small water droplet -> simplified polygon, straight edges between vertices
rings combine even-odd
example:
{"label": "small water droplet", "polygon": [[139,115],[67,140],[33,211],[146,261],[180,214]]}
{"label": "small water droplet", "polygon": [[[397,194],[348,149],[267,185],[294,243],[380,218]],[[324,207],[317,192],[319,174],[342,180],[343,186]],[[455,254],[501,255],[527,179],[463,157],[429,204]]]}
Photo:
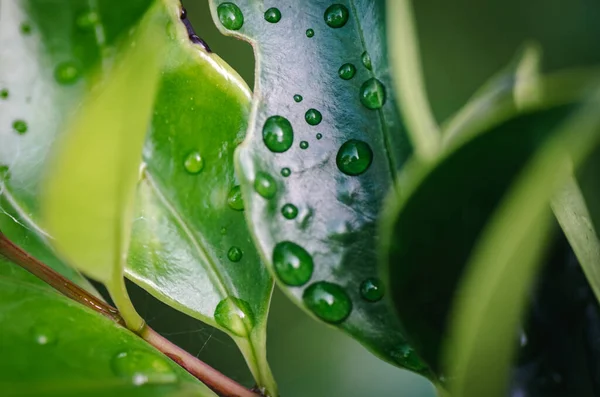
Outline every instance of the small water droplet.
{"label": "small water droplet", "polygon": [[379,109],[385,104],[386,100],[386,92],[385,87],[379,80],[375,78],[371,78],[363,83],[360,89],[360,101],[366,108],[374,110]]}
{"label": "small water droplet", "polygon": [[275,181],[272,176],[264,172],[258,172],[255,179],[254,186],[255,190],[258,194],[264,198],[269,199],[273,198],[277,191],[277,186]]}
{"label": "small water droplet", "polygon": [[184,167],[188,173],[193,174],[198,174],[203,170],[204,166],[204,161],[199,152],[196,151],[189,154],[185,159],[184,163]]}
{"label": "small water droplet", "polygon": [[22,22],[20,26],[20,30],[22,34],[27,35],[31,34],[32,30],[32,29],[31,25],[27,22]]}
{"label": "small water droplet", "polygon": [[313,29],[307,29],[306,31],[306,35],[308,38],[312,38],[313,37],[315,33]]}
{"label": "small water droplet", "polygon": [[26,122],[22,120],[15,120],[12,125],[14,130],[19,134],[21,134],[21,135],[26,133],[28,129],[28,126]]}
{"label": "small water droplet", "polygon": [[322,120],[322,116],[321,114],[318,110],[310,108],[305,114],[305,118],[306,122],[310,125],[318,125]]}
{"label": "small water droplet", "polygon": [[324,14],[324,19],[327,25],[332,28],[340,28],[344,26],[347,22],[349,17],[349,11],[344,5],[340,4],[333,4],[327,8]]}
{"label": "small water droplet", "polygon": [[340,67],[338,71],[339,77],[345,80],[349,80],[353,78],[356,72],[356,67],[351,63],[345,63]]}
{"label": "small water droplet", "polygon": [[273,152],[280,153],[287,151],[292,146],[294,137],[293,129],[291,123],[284,117],[276,115],[277,116],[272,116],[267,119],[263,127],[263,140],[268,149]]}
{"label": "small water droplet", "polygon": [[370,147],[366,142],[354,139],[351,139],[344,143],[340,148],[336,157],[336,163],[340,171],[348,175],[355,176],[364,173],[371,165],[373,158],[373,153]]}
{"label": "small water droplet", "polygon": [[361,56],[361,60],[363,64],[368,70],[372,70],[372,64],[370,56],[366,50]]}
{"label": "small water droplet", "polygon": [[312,276],[314,266],[312,257],[304,248],[292,242],[286,241],[277,244],[274,249],[273,254],[273,267],[279,279],[287,285],[294,286],[300,286],[306,284]]}
{"label": "small water droplet", "polygon": [[285,177],[289,177],[291,174],[291,170],[289,168],[285,167],[286,168],[282,168],[281,173],[282,176]]}
{"label": "small water droplet", "polygon": [[293,96],[294,101],[298,103],[302,101],[303,99],[303,97],[301,95],[297,94]]}
{"label": "small water droplet", "polygon": [[339,323],[345,320],[350,314],[352,310],[352,303],[349,296],[343,288],[336,284],[323,281],[311,284],[303,293],[303,300],[305,304],[316,316],[329,323]]}
{"label": "small water droplet", "polygon": [[73,62],[67,61],[57,65],[54,75],[56,80],[59,84],[65,85],[69,85],[75,83],[80,77],[80,71],[78,67]]}
{"label": "small water droplet", "polygon": [[421,372],[427,369],[427,367],[418,356],[412,347],[405,343],[398,351],[392,353],[392,357],[393,357],[395,361],[406,368],[415,372]]}
{"label": "small water droplet", "polygon": [[239,30],[243,25],[244,21],[244,17],[242,12],[238,6],[230,2],[224,2],[217,7],[217,13],[220,21],[225,28],[231,30]]}
{"label": "small water droplet", "polygon": [[288,203],[282,207],[281,212],[283,216],[287,219],[293,219],[297,217],[298,211],[297,207],[292,204]]}
{"label": "small water droplet", "polygon": [[225,235],[227,232],[227,228],[225,227],[221,227],[220,231],[221,235]]}
{"label": "small water droplet", "polygon": [[94,11],[91,10],[86,12],[81,13],[76,19],[76,24],[79,29],[85,30],[93,28],[99,22],[99,18],[98,14]]}
{"label": "small water droplet", "polygon": [[38,324],[33,327],[31,331],[34,341],[39,345],[43,346],[55,344],[57,340],[56,334],[52,328],[46,325]]}
{"label": "small water droplet", "polygon": [[0,92],[0,98],[3,99],[7,99],[9,97],[9,93],[8,89],[1,89]]}
{"label": "small water droplet", "polygon": [[229,192],[227,201],[230,208],[237,211],[242,211],[244,208],[243,195],[242,197],[241,189],[239,185],[235,185]]}
{"label": "small water droplet", "polygon": [[216,307],[214,314],[215,321],[221,326],[236,335],[243,337],[249,335],[254,325],[254,316],[249,304],[245,301],[231,296],[220,301]]}
{"label": "small water droplet", "polygon": [[276,23],[280,21],[281,17],[281,13],[279,9],[274,7],[272,7],[267,10],[264,15],[265,20],[271,23]]}
{"label": "small water droplet", "polygon": [[242,258],[243,254],[242,250],[238,247],[234,246],[232,246],[229,250],[227,255],[229,260],[233,262],[239,262]]}
{"label": "small water droplet", "polygon": [[299,145],[301,149],[307,149],[309,147],[309,143],[306,141],[301,141]]}
{"label": "small water droplet", "polygon": [[365,280],[361,284],[360,289],[360,293],[363,299],[372,302],[376,302],[382,299],[384,295],[384,291],[383,286],[380,280],[376,278],[370,278]]}
{"label": "small water droplet", "polygon": [[168,384],[177,382],[177,377],[169,363],[161,357],[151,352],[137,349],[120,352],[113,359],[111,364],[114,372],[119,376],[130,380],[133,385],[140,386],[146,384]]}
{"label": "small water droplet", "polygon": [[317,133],[316,135],[316,139],[318,140],[322,139],[322,135],[321,133]]}

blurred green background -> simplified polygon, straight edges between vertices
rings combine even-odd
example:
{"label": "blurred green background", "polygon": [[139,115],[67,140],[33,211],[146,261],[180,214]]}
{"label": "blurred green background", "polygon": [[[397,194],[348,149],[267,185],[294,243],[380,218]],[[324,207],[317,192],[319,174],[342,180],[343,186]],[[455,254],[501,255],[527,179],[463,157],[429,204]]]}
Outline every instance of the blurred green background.
{"label": "blurred green background", "polygon": [[[548,71],[597,64],[600,60],[600,0],[488,0],[484,1],[462,0],[418,0],[415,5],[427,87],[436,117],[441,121],[456,111],[483,82],[508,63],[525,40],[538,40],[544,50],[544,69]],[[314,321],[293,305],[279,292],[275,290],[269,323],[268,349],[270,362],[283,397],[304,397],[308,396],[351,397],[378,396],[425,397],[434,396],[433,388],[423,379],[406,371],[398,370],[372,356],[357,343],[337,331]],[[227,336],[160,304],[136,287],[132,287],[135,302],[151,326],[194,354],[240,382],[252,386],[252,378],[234,344]],[[249,44],[221,35],[212,22],[207,0],[184,0],[188,15],[199,35],[252,86],[254,82],[254,57]],[[276,3],[265,0],[265,9]]]}

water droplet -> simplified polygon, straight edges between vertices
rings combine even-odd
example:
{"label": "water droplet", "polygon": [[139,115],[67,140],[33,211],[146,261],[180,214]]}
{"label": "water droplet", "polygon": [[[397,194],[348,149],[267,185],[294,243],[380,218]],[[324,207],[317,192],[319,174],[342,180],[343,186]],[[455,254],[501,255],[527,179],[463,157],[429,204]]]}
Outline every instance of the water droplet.
{"label": "water droplet", "polygon": [[216,307],[214,314],[215,320],[219,325],[236,335],[243,337],[248,336],[254,326],[254,317],[250,306],[246,301],[230,296],[220,301]]}
{"label": "water droplet", "polygon": [[258,172],[255,179],[254,186],[256,192],[264,198],[269,199],[273,198],[277,191],[277,186],[275,181],[272,176],[264,172]]}
{"label": "water droplet", "polygon": [[220,231],[221,235],[225,235],[227,232],[227,228],[225,227],[221,227]]}
{"label": "water droplet", "polygon": [[27,132],[28,128],[28,126],[26,122],[22,120],[15,120],[12,125],[14,130],[19,134],[21,134],[21,135]]}
{"label": "water droplet", "polygon": [[312,276],[314,266],[312,257],[304,248],[292,242],[286,241],[277,244],[274,249],[273,254],[273,267],[279,279],[287,285],[294,286],[300,286],[306,284]]}
{"label": "water droplet", "polygon": [[221,4],[217,8],[217,13],[220,21],[225,28],[231,30],[239,30],[243,25],[244,21],[244,17],[242,12],[238,6],[230,2],[226,2]]}
{"label": "water droplet", "polygon": [[20,26],[20,30],[22,34],[27,35],[31,34],[32,29],[31,25],[27,22],[23,22]]}
{"label": "water droplet", "polygon": [[346,291],[339,285],[323,281],[309,285],[303,293],[303,300],[305,304],[316,316],[329,323],[339,323],[345,320],[349,315],[352,310],[352,303]]}
{"label": "water droplet", "polygon": [[367,108],[372,110],[379,109],[385,104],[386,100],[386,94],[385,87],[379,80],[375,78],[371,78],[363,83],[360,89],[360,100],[363,105]]}
{"label": "water droplet", "polygon": [[345,63],[339,68],[338,73],[340,77],[341,78],[345,80],[349,80],[353,78],[356,72],[356,67],[351,63]]}
{"label": "water droplet", "polygon": [[301,149],[307,149],[309,147],[309,143],[306,141],[301,141],[299,145]]}
{"label": "water droplet", "polygon": [[80,70],[73,62],[67,61],[57,65],[54,75],[57,82],[63,85],[69,85],[75,83],[80,77]]}
{"label": "water droplet", "polygon": [[279,9],[274,7],[272,7],[267,10],[264,15],[265,20],[271,23],[276,23],[280,21],[281,17],[281,13]]}
{"label": "water droplet", "polygon": [[80,29],[85,30],[93,28],[99,22],[99,18],[98,14],[94,11],[89,11],[80,14],[76,20],[76,24]]}
{"label": "water droplet", "polygon": [[328,26],[332,28],[340,28],[344,26],[347,22],[349,17],[349,12],[347,8],[343,5],[339,4],[333,4],[327,8],[324,14],[324,19]]}
{"label": "water droplet", "polygon": [[314,36],[314,32],[315,33],[313,29],[307,29],[306,31],[306,35],[308,38],[312,38]]}
{"label": "water droplet", "polygon": [[235,185],[229,192],[227,201],[230,208],[235,210],[238,211],[242,211],[244,208],[244,204],[242,195],[241,190],[239,185]]}
{"label": "water droplet", "polygon": [[8,89],[4,89],[0,90],[0,98],[3,99],[7,99],[9,97],[9,93]]}
{"label": "water droplet", "polygon": [[283,177],[287,177],[291,175],[291,170],[288,168],[286,167],[281,170],[281,174]]}
{"label": "water droplet", "polygon": [[300,102],[304,99],[303,98],[301,95],[297,94],[293,96],[293,98],[295,102],[299,103]]}
{"label": "water droplet", "polygon": [[363,299],[368,300],[366,301],[374,302],[378,301],[382,299],[384,295],[384,291],[383,286],[380,280],[376,278],[370,278],[365,280],[361,284],[360,289],[360,293]]}
{"label": "water droplet", "polygon": [[318,140],[322,139],[322,135],[321,133],[317,133],[316,135],[316,139]]}
{"label": "water droplet", "polygon": [[305,119],[307,123],[314,126],[314,125],[318,125],[322,120],[322,116],[320,112],[318,110],[310,108],[305,114]]}
{"label": "water droplet", "polygon": [[293,219],[297,217],[298,211],[297,207],[292,204],[288,203],[282,207],[281,212],[283,216],[287,219]]}
{"label": "water droplet", "polygon": [[366,142],[354,139],[351,139],[344,143],[340,148],[336,157],[336,162],[340,171],[348,175],[354,176],[362,174],[368,169],[372,162],[373,158],[373,153],[370,147]]}
{"label": "water droplet", "polygon": [[361,56],[361,60],[363,64],[368,70],[372,70],[372,65],[370,56],[366,50]]}
{"label": "water droplet", "polygon": [[277,116],[272,116],[267,119],[263,127],[263,140],[268,149],[273,152],[280,153],[287,151],[292,146],[294,137],[293,129],[291,123],[284,117],[276,115]]}
{"label": "water droplet", "polygon": [[242,258],[243,254],[242,250],[238,247],[234,246],[232,246],[229,250],[227,255],[229,260],[233,262],[239,262]]}
{"label": "water droplet", "polygon": [[418,356],[412,347],[405,343],[398,351],[392,353],[392,357],[393,357],[395,361],[406,368],[415,372],[421,372],[427,369],[427,367]]}
{"label": "water droplet", "polygon": [[118,353],[113,359],[111,364],[114,372],[120,377],[129,379],[134,385],[139,386],[146,384],[167,384],[177,382],[177,377],[169,363],[161,357],[151,352],[142,350],[129,350]]}
{"label": "water droplet", "polygon": [[39,345],[45,346],[46,345],[51,345],[57,342],[57,338],[55,333],[53,329],[46,325],[38,324],[33,327],[31,331],[34,341]]}
{"label": "water droplet", "polygon": [[184,162],[184,166],[187,172],[191,174],[198,174],[203,170],[204,166],[204,161],[199,152],[196,151],[189,154],[186,158]]}

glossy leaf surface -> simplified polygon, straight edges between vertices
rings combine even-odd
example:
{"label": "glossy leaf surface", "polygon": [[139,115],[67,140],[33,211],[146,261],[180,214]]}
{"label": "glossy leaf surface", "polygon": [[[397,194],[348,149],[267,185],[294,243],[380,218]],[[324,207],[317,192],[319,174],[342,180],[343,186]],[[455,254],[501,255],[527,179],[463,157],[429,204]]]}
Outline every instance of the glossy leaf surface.
{"label": "glossy leaf surface", "polygon": [[267,3],[249,0],[230,2],[214,0],[210,3],[214,19],[224,33],[240,37],[254,44],[257,62],[257,76],[253,106],[247,138],[237,151],[237,163],[248,219],[261,253],[289,297],[315,317],[340,328],[353,336],[379,356],[398,365],[417,370],[425,369],[406,344],[386,299],[365,299],[361,294],[361,285],[377,278],[376,242],[379,238],[376,225],[384,195],[393,187],[396,173],[403,165],[411,150],[395,103],[386,52],[385,1],[281,1],[276,6],[282,15],[278,21],[270,21]]}

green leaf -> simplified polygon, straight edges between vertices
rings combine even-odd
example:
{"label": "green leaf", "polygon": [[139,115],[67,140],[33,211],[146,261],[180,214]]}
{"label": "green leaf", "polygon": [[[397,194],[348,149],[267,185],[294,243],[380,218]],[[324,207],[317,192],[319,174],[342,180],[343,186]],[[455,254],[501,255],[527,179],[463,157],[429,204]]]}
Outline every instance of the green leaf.
{"label": "green leaf", "polygon": [[446,350],[446,363],[455,378],[450,381],[450,394],[462,396],[505,396],[510,366],[515,348],[515,330],[523,313],[529,290],[534,280],[547,241],[551,223],[550,212],[548,206],[554,193],[569,180],[572,167],[578,168],[600,140],[600,91],[585,106],[559,127],[550,140],[538,151],[512,186],[501,204],[492,216],[470,258],[453,309],[452,326]]}
{"label": "green leaf", "polygon": [[[259,385],[268,388],[270,394],[277,395],[276,388],[266,360],[266,324],[273,282],[252,243],[242,211],[232,209],[228,203],[229,192],[238,184],[233,167],[234,149],[244,137],[249,109],[250,91],[238,75],[216,55],[206,51],[202,45],[192,43],[180,18],[180,3],[175,0],[163,0],[168,10],[163,31],[167,38],[167,47],[161,56],[164,60],[150,130],[143,152],[143,160],[134,208],[134,219],[126,275],[161,300],[232,335],[242,350]],[[31,241],[44,233],[39,228],[39,195],[40,178],[46,164],[50,144],[65,127],[67,119],[78,107],[93,85],[96,72],[108,72],[114,67],[116,49],[128,40],[128,32],[138,24],[155,0],[104,1],[95,3],[55,0],[13,1],[2,8],[0,39],[0,83],[9,90],[9,97],[1,103],[0,122],[10,127],[15,119],[25,119],[29,128],[23,135],[6,128],[0,130],[0,163],[9,166],[11,177],[4,192],[10,194],[20,214],[26,214],[30,222],[23,240]],[[227,308],[228,296],[247,302],[253,319],[254,327],[243,337],[215,321],[215,311],[220,301]],[[198,152],[204,169],[190,173],[185,167],[187,157]],[[74,66],[71,80],[59,84],[55,75],[62,65]],[[240,248],[243,257],[237,262],[230,262],[228,253],[232,247]],[[24,35],[19,30],[22,20],[30,25],[32,33]],[[192,155],[191,171],[200,164]],[[28,68],[14,67],[27,62]]]}
{"label": "green leaf", "polygon": [[30,276],[26,271],[0,257],[0,348],[2,355],[0,362],[0,389],[5,397],[29,396],[52,397],[65,396],[110,396],[119,395],[153,397],[192,396],[215,396],[215,394],[172,361],[150,346],[139,337],[108,319],[57,293],[26,279]]}
{"label": "green leaf", "polygon": [[[315,317],[342,329],[383,359],[414,370],[425,370],[406,344],[391,308],[380,296],[377,266],[376,242],[379,238],[376,225],[385,193],[393,187],[396,173],[402,167],[411,150],[395,102],[386,51],[385,2],[366,0],[340,1],[338,6],[326,1],[282,1],[271,11],[261,2],[245,0],[232,3],[213,0],[211,4],[214,19],[224,33],[238,36],[254,44],[258,66],[254,101],[247,138],[237,151],[237,165],[248,219],[261,252],[286,294],[297,304]],[[361,97],[361,86],[370,94]]]}

